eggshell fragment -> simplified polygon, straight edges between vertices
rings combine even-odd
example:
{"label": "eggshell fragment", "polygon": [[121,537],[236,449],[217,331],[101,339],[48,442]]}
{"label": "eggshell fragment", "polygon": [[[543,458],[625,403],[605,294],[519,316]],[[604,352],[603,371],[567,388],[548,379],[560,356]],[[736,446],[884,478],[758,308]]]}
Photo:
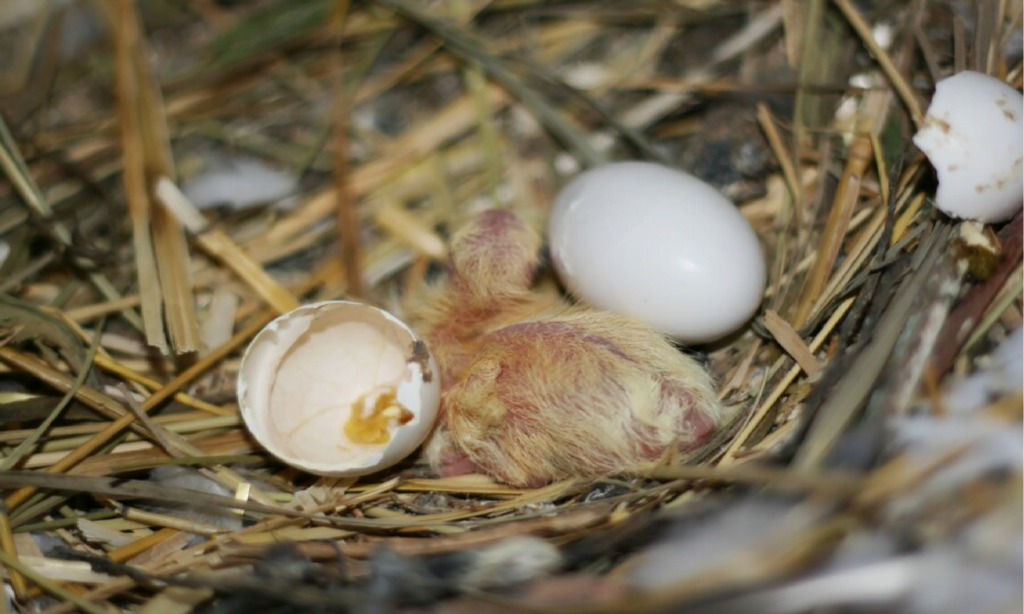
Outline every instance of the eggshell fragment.
{"label": "eggshell fragment", "polygon": [[937,172],[939,183],[935,201],[936,206],[950,216],[990,223],[1007,220],[1020,210],[1024,199],[1022,184],[1024,177],[1024,99],[1020,93],[1000,80],[981,73],[966,71],[940,81],[921,130],[914,137],[914,142],[927,156]]}
{"label": "eggshell fragment", "polygon": [[636,317],[683,342],[696,343],[721,338],[743,325],[758,309],[766,282],[766,265],[756,234],[734,205],[712,187],[686,173],[653,163],[620,162],[585,171],[568,183],[558,196],[548,224],[551,252],[555,268],[570,291],[595,307]]}
{"label": "eggshell fragment", "polygon": [[371,473],[393,465],[414,451],[427,437],[436,419],[440,392],[436,365],[423,342],[409,327],[387,312],[358,302],[329,301],[301,307],[275,319],[256,336],[243,357],[238,379],[238,399],[243,419],[256,440],[280,460],[311,473],[335,476],[355,476]]}

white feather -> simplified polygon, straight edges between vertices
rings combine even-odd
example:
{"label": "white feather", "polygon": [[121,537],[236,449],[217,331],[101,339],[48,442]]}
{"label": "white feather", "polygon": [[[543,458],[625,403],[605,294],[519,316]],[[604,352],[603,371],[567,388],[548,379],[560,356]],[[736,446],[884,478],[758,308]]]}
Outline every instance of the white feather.
{"label": "white feather", "polygon": [[743,500],[700,522],[683,524],[671,535],[639,557],[628,575],[628,582],[636,588],[653,590],[680,582],[708,568],[726,563],[746,550],[758,547],[770,536],[775,539],[790,532],[808,528],[818,515],[808,506],[795,507],[792,503],[764,500]]}
{"label": "white feather", "polygon": [[220,161],[198,175],[185,182],[182,187],[185,194],[196,207],[203,209],[225,204],[234,209],[244,209],[257,204],[275,202],[291,194],[296,188],[296,181],[291,175],[275,169],[257,160],[239,158]]}

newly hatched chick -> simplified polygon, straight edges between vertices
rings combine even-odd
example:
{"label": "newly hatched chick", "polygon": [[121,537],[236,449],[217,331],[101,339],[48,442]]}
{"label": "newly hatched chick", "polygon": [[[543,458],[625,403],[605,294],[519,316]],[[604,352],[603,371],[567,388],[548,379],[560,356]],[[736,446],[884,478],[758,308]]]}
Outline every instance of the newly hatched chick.
{"label": "newly hatched chick", "polygon": [[441,371],[442,393],[440,420],[425,451],[430,462],[444,476],[479,470],[509,484],[534,486],[573,476],[592,477],[645,470],[677,452],[687,452],[702,445],[719,424],[721,413],[709,376],[693,360],[676,350],[663,336],[633,318],[543,299],[529,292],[538,263],[540,239],[532,229],[510,212],[494,210],[483,213],[453,237],[448,285],[434,290],[412,320],[432,349]]}

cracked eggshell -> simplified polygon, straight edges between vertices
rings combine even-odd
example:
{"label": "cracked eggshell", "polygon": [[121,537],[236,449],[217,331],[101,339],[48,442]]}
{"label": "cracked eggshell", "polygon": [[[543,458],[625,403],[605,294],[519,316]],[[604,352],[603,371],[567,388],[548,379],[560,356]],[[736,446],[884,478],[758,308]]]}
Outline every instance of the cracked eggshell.
{"label": "cracked eggshell", "polygon": [[395,464],[414,451],[428,435],[436,420],[440,394],[437,365],[421,339],[403,322],[381,309],[357,302],[329,301],[303,306],[275,319],[256,335],[243,357],[236,385],[241,414],[251,433],[264,448],[286,463],[312,473],[333,476],[356,476],[372,473]]}
{"label": "cracked eggshell", "polygon": [[1003,221],[1012,217],[1022,207],[1022,181],[1024,177],[1024,99],[1019,92],[998,79],[976,72],[966,71],[940,81],[920,131],[913,138],[914,142],[926,155],[936,170],[939,184],[935,200],[936,206],[950,216],[990,223]]}

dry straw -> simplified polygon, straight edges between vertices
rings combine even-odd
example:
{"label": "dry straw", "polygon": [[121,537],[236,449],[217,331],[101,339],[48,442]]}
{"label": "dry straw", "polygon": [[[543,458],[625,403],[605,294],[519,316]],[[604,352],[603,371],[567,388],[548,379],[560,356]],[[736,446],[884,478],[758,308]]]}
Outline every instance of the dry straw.
{"label": "dry straw", "polygon": [[[609,3],[546,3],[533,0],[468,0],[431,6],[405,0],[367,2],[149,3],[142,15],[133,0],[90,3],[110,25],[99,42],[58,66],[59,24],[75,16],[60,3],[37,3],[38,26],[12,62],[38,62],[41,78],[25,78],[20,95],[0,99],[0,203],[0,239],[11,249],[0,265],[0,373],[28,383],[24,392],[0,392],[0,489],[0,560],[20,600],[45,592],[60,603],[44,612],[102,612],[144,602],[146,611],[184,611],[217,595],[235,595],[271,545],[288,541],[323,570],[361,582],[381,545],[403,556],[470,553],[510,537],[533,536],[580,548],[606,547],[591,572],[616,582],[630,542],[644,526],[696,505],[722,501],[736,488],[777,491],[826,503],[827,511],[797,534],[744,549],[743,564],[728,563],[667,589],[627,596],[613,594],[578,611],[658,610],[783,582],[812,568],[887,503],[953,460],[951,455],[922,470],[900,456],[872,468],[828,464],[851,427],[903,412],[1021,321],[1020,217],[994,237],[1001,254],[967,254],[991,264],[981,284],[968,275],[953,224],[930,211],[928,169],[907,146],[934,80],[971,65],[1021,86],[1021,61],[1002,54],[1022,16],[1018,2],[980,2],[970,22],[925,2],[885,3],[863,15],[852,1]],[[712,180],[741,196],[740,208],[761,236],[772,267],[764,310],[744,333],[706,351],[724,400],[739,418],[694,465],[666,466],[646,475],[514,489],[479,475],[439,478],[414,462],[360,480],[320,480],[280,466],[244,433],[232,391],[241,350],[272,317],[307,302],[356,296],[396,312],[410,308],[447,257],[449,232],[479,208],[508,207],[539,224],[566,172],[610,159],[713,160],[712,143],[734,153],[754,143],[763,162],[739,179],[734,155]],[[298,178],[292,202],[243,210],[197,208],[186,196],[188,181],[219,156],[258,158]],[[20,540],[27,531],[46,531],[82,556],[104,559],[106,576],[74,575],[50,559],[32,558]],[[163,464],[196,468],[228,494],[196,494],[149,479],[148,470]],[[149,506],[186,499],[243,516],[248,526],[237,531]],[[271,596],[297,608],[330,601],[360,604],[360,592],[326,593],[313,583]],[[522,606],[515,597],[476,593],[473,607]],[[972,514],[994,505],[1004,493],[971,500]],[[992,411],[999,421],[1019,421],[1019,407]],[[230,331],[201,326],[215,316],[232,323]],[[31,75],[28,63],[9,74]]]}

